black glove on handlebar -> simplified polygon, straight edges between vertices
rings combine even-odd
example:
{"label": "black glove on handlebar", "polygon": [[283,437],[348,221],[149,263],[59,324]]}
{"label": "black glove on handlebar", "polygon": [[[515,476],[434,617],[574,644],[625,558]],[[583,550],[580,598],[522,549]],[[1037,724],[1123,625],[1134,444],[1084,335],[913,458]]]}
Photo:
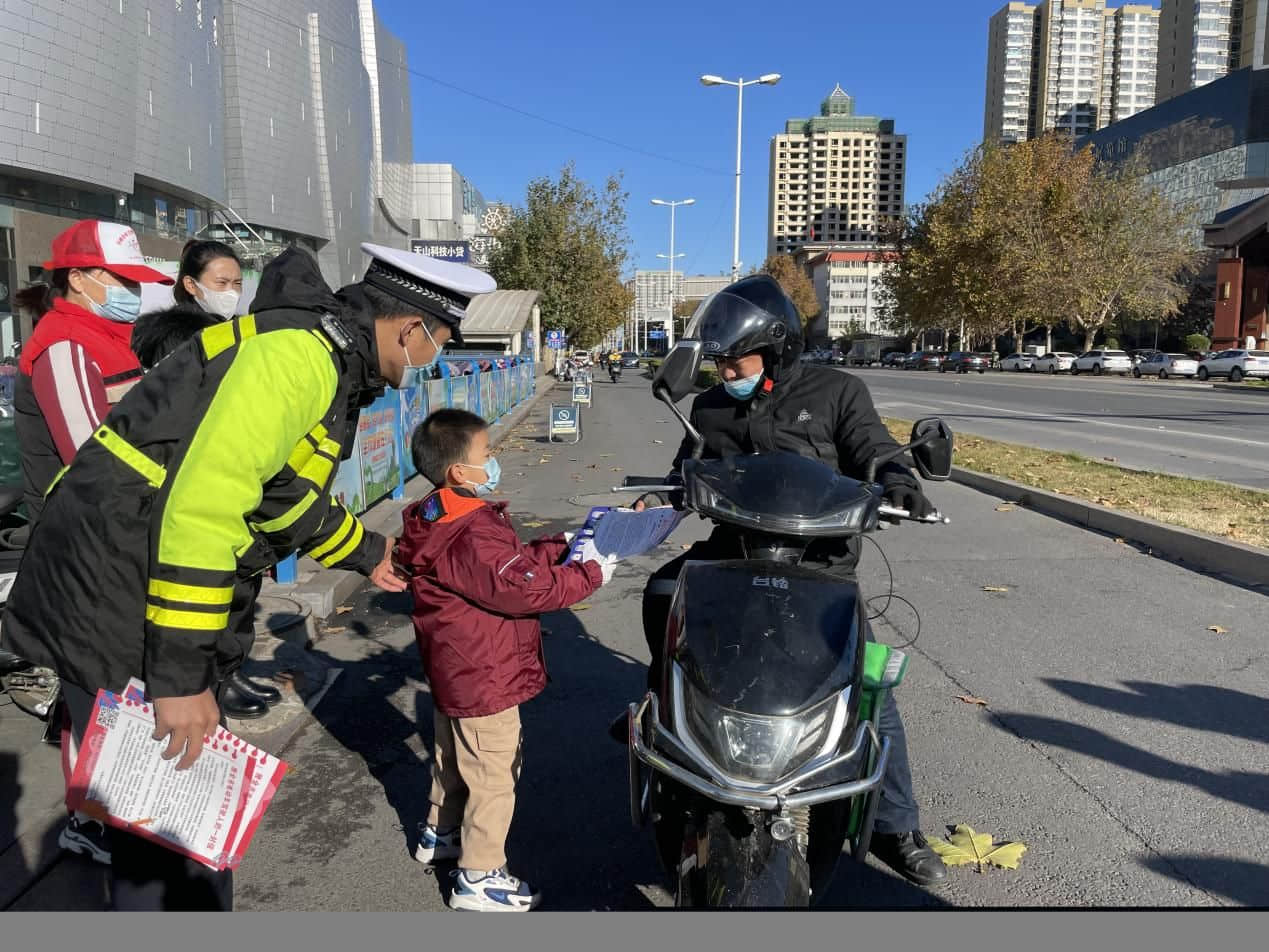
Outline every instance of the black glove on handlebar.
{"label": "black glove on handlebar", "polygon": [[912,476],[906,473],[891,471],[881,475],[880,480],[883,490],[883,496],[890,505],[907,510],[913,518],[924,518],[936,512],[935,508],[924,495],[919,482]]}
{"label": "black glove on handlebar", "polygon": [[[643,503],[646,508],[650,508],[669,505],[678,511],[683,511],[685,507],[683,490],[667,492],[649,492],[639,497],[635,504]],[[682,476],[675,470],[667,476],[663,482],[667,485],[682,484]]]}

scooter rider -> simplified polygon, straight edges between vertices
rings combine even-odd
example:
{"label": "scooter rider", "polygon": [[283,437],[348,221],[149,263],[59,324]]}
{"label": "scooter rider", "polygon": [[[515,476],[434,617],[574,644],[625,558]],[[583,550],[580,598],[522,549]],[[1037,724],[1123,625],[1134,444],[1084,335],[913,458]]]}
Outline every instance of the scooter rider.
{"label": "scooter rider", "polygon": [[[734,283],[702,304],[686,336],[702,340],[705,355],[714,359],[722,382],[696,397],[689,418],[705,440],[704,458],[785,451],[816,459],[855,479],[864,479],[868,464],[878,453],[897,446],[877,414],[866,386],[855,376],[798,361],[804,346],[803,326],[793,302],[770,275],[755,275]],[[884,780],[871,851],[909,880],[928,886],[943,882],[946,868],[919,830],[918,806],[914,800],[904,727],[891,692],[880,714],[880,730],[892,739],[890,763]],[[663,643],[674,585],[685,561],[740,558],[739,541],[730,529],[718,525],[710,537],[656,571],[645,588],[643,606],[645,636],[652,658],[647,676],[650,690],[661,684]],[[913,473],[896,461],[881,466],[876,475],[888,503],[922,517],[933,511]],[[859,557],[859,539],[822,539],[813,544],[803,561],[818,570],[852,580]],[[685,437],[667,482],[675,482],[682,462],[692,455],[693,442]],[[620,724],[624,741],[625,717]]]}

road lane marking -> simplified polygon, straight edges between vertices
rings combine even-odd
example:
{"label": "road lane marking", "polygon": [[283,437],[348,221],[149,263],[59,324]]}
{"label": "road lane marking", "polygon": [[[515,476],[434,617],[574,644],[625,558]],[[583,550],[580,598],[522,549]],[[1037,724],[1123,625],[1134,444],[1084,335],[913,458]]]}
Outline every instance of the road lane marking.
{"label": "road lane marking", "polygon": [[1063,422],[1082,425],[1095,425],[1105,427],[1151,433],[1157,435],[1161,432],[1171,435],[1269,448],[1269,443],[1252,439],[1182,430],[1161,425],[1149,426],[1112,422],[1089,417],[1075,417],[1055,412],[1039,410],[1017,410],[989,405],[939,399],[942,404],[1011,415],[1020,418],[1029,418],[1035,423]]}
{"label": "road lane marking", "polygon": [[[1116,440],[1100,439],[1096,434],[1083,433],[1057,427],[1045,428],[1045,435],[1065,436],[1074,440],[1097,443],[1104,440],[1109,447],[1131,447],[1150,451],[1165,459],[1177,459],[1189,461],[1224,463],[1257,473],[1269,473],[1269,466],[1256,459],[1243,456],[1239,457],[1207,452],[1201,457],[1181,453],[1181,448],[1171,451],[1156,444],[1122,438]],[[1224,474],[1204,475],[1182,472],[1174,466],[1171,471],[1177,475],[1198,479],[1208,479],[1262,492],[1266,488],[1232,482]],[[1035,442],[1035,437],[1026,434],[1008,437],[981,433],[975,433],[986,438],[1006,441],[1013,439],[1035,448],[1058,452],[1069,452],[1050,446],[1044,446]],[[936,406],[906,402],[887,401],[878,405],[878,409],[902,407],[939,413],[940,409]],[[1029,421],[1020,418],[1015,421],[998,421],[1000,425],[1008,427]],[[960,419],[960,415],[953,413],[943,413],[949,418]],[[1138,468],[1133,465],[1125,468]]]}

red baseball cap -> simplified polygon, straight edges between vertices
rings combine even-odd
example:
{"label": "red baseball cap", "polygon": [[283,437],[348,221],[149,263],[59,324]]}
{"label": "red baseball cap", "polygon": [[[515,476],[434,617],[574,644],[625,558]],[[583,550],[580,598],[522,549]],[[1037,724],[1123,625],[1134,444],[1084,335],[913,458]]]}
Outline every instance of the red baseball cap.
{"label": "red baseball cap", "polygon": [[66,268],[102,268],[123,279],[140,283],[174,284],[174,279],[146,265],[134,229],[122,224],[92,220],[85,220],[76,223],[55,237],[51,246],[51,259],[44,262],[45,269],[52,270]]}

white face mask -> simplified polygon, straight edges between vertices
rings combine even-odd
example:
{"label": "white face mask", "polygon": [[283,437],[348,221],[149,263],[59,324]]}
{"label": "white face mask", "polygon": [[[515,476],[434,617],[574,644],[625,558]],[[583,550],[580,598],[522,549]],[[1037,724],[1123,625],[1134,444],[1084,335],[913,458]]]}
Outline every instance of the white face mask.
{"label": "white face mask", "polygon": [[232,290],[216,291],[209,289],[195,280],[196,285],[202,293],[203,297],[194,299],[205,312],[219,317],[223,320],[227,320],[235,316],[242,293]]}

